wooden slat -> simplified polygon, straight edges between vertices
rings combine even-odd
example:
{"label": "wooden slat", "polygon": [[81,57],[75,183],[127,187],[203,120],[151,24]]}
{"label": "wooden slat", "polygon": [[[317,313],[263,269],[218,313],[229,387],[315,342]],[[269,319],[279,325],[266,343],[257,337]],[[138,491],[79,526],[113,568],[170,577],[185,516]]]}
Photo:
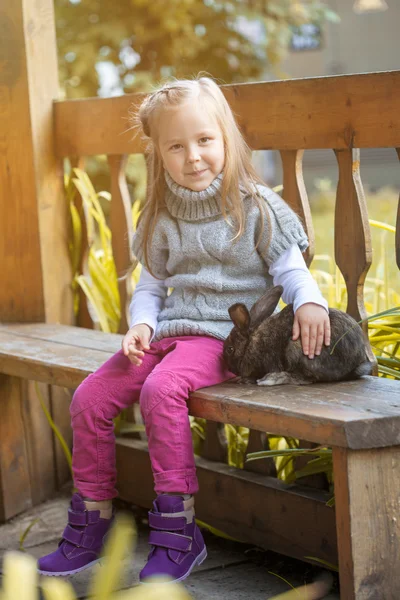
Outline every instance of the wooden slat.
{"label": "wooden slat", "polygon": [[[59,443],[55,441],[55,437],[42,409],[36,389],[38,387],[42,399],[46,408],[52,413],[52,394],[53,388],[47,384],[21,380],[23,420],[27,452],[27,465],[30,476],[30,481],[35,483],[31,486],[32,504],[38,505],[54,495],[57,489],[57,460]],[[64,406],[60,405],[56,415],[52,415],[56,420],[58,427],[60,424],[59,412],[63,413]],[[66,411],[69,417],[69,406]]]}
{"label": "wooden slat", "polygon": [[366,317],[363,295],[363,287],[366,276],[372,261],[372,252],[371,239],[366,202],[361,182],[359,168],[359,150],[341,150],[336,152],[339,169],[339,177],[335,210],[335,259],[346,283],[348,299],[347,312],[358,321]]}
{"label": "wooden slat", "polygon": [[[274,461],[271,457],[258,460],[254,460],[250,462],[245,461],[244,466],[245,470],[275,477],[277,473]],[[246,456],[251,453],[270,449],[268,439],[266,433],[254,430],[250,430],[248,443],[246,451]]]}
{"label": "wooden slat", "polygon": [[30,323],[26,324],[13,323],[11,324],[0,324],[0,332],[3,332],[18,336],[26,336],[32,339],[51,342],[55,342],[59,344],[64,344],[78,348],[84,348],[102,351],[109,353],[115,353],[121,349],[122,335],[102,332],[97,330],[87,329],[79,327],[57,324]]}
{"label": "wooden slat", "polygon": [[[1,264],[0,321],[45,321],[72,323],[74,319],[71,286],[71,267],[68,249],[69,211],[63,190],[62,161],[54,155],[53,102],[59,91],[53,0],[42,0],[38,3],[18,1],[2,3],[1,9],[0,62],[0,248]],[[35,406],[35,399],[27,382],[17,388],[11,377],[9,384],[12,389],[16,412],[14,426],[26,444],[26,451],[20,453],[7,474],[3,470],[2,493],[15,512],[28,505],[24,503],[30,493],[30,502],[40,502],[55,491],[54,478],[53,447],[48,423],[35,414],[34,418],[24,421],[27,412]],[[15,440],[15,454],[23,442]],[[35,470],[27,461],[35,458]],[[12,481],[19,476],[21,480],[17,486]],[[18,419],[25,422],[22,433]],[[26,480],[25,473],[30,473],[30,480]],[[47,389],[44,396],[48,403]],[[22,396],[17,398],[18,388]],[[3,453],[3,434],[1,440]]]}
{"label": "wooden slat", "polygon": [[112,246],[118,279],[118,287],[120,296],[121,314],[121,318],[119,330],[120,333],[126,333],[128,329],[128,321],[127,317],[128,303],[128,298],[127,273],[133,259],[132,251],[131,251],[133,231],[131,207],[131,202],[126,180],[125,171],[127,159],[127,155],[112,155],[108,157],[111,179],[111,191],[112,199],[111,203],[110,224],[112,235]]}
{"label": "wooden slat", "polygon": [[228,445],[223,424],[210,421],[208,421],[206,425],[206,438],[202,446],[201,453],[202,457],[209,460],[223,462],[227,465],[228,459]]}
{"label": "wooden slat", "polygon": [[309,241],[309,246],[306,251],[305,257],[308,267],[311,263],[315,252],[315,238],[310,207],[304,182],[302,168],[302,163],[304,152],[303,150],[286,150],[280,152],[282,162],[283,176],[283,198],[290,206],[301,218]]}
{"label": "wooden slat", "polygon": [[[329,445],[354,448],[374,448],[400,444],[400,406],[398,381],[367,377],[361,380],[334,384],[316,384],[308,386],[277,386],[269,389],[231,383],[222,384],[193,392],[189,400],[189,410],[192,415],[219,422],[245,426],[262,432],[270,431]],[[18,336],[0,325],[0,372],[29,379],[34,379],[52,384],[74,388],[90,373],[99,368],[114,352],[88,348],[88,335],[104,335],[107,340],[110,335],[84,330],[83,336],[87,347],[79,347],[79,328],[69,328],[74,340],[73,344],[40,340],[37,332],[34,338],[22,335],[23,326],[18,327]],[[53,325],[53,337],[57,326]],[[61,328],[65,336],[65,328]]]}
{"label": "wooden slat", "polygon": [[374,387],[375,378],[370,377],[360,381],[335,384],[320,384],[300,387],[292,386],[278,386],[267,391],[256,386],[248,386],[228,383],[198,390],[191,395],[189,402],[190,414],[222,422],[245,426],[262,431],[269,431],[328,445],[355,448],[370,448],[400,444],[400,410],[398,382],[386,380],[384,388]]}
{"label": "wooden slat", "polygon": [[[196,516],[208,524],[221,530],[237,539],[304,560],[306,556],[314,556],[337,565],[337,555],[334,510],[325,506],[330,494],[297,486],[288,486],[274,478],[229,467],[225,464],[209,461],[196,457],[197,472],[200,490],[196,497]],[[117,439],[117,451],[116,456],[118,477],[117,488],[122,499],[146,508],[150,508],[154,499],[154,484],[146,444],[136,440]]]}
{"label": "wooden slat", "polygon": [[[374,73],[232,85],[221,87],[237,116],[247,141],[253,149],[295,150],[299,149],[367,147],[398,147],[400,135],[400,114],[398,108],[398,100],[400,93],[400,71]],[[130,94],[113,98],[98,98],[55,102],[56,152],[59,157],[79,155],[143,153],[144,149],[139,139],[134,137],[128,121],[128,112],[136,110],[144,95]]]}
{"label": "wooden slat", "polygon": [[338,449],[333,450],[337,528],[341,591],[340,600],[362,600],[373,599],[398,600],[400,585],[400,571],[398,567],[398,561],[400,554],[400,479],[398,475],[400,467],[400,446],[376,450],[354,451]]}
{"label": "wooden slat", "polygon": [[22,386],[24,382],[18,379],[0,374],[0,392],[1,408],[0,431],[1,448],[0,457],[0,522],[10,519],[17,514],[26,510],[32,506],[32,497],[30,479],[28,467],[28,451],[25,438],[24,415],[22,403]]}
{"label": "wooden slat", "polygon": [[[396,227],[395,246],[396,260],[398,268],[400,269],[400,198],[399,196],[399,201],[397,213]],[[397,151],[398,157],[400,161],[400,147],[396,149]]]}
{"label": "wooden slat", "polygon": [[49,383],[53,385],[64,386],[70,388],[75,388],[82,382],[85,377],[100,367],[113,354],[97,350],[82,348],[78,349],[76,345],[57,344],[21,336],[15,336],[0,331],[0,372],[19,377]]}

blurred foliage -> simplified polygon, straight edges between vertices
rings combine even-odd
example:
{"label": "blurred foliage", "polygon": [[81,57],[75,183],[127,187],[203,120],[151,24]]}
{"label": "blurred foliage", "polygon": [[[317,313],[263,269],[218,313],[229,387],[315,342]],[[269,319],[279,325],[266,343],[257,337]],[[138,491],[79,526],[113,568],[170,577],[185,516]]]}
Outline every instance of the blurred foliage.
{"label": "blurred foliage", "polygon": [[[153,84],[169,77],[190,77],[203,70],[226,83],[256,80],[279,64],[286,56],[292,33],[292,27],[308,22],[322,24],[327,20],[338,20],[336,15],[320,0],[231,0],[227,2],[211,0],[122,0],[112,3],[101,0],[55,0],[55,8],[61,85],[67,98],[78,98],[98,95],[114,95],[130,92],[148,91]],[[105,90],[100,89],[99,74],[104,68],[113,80]]]}

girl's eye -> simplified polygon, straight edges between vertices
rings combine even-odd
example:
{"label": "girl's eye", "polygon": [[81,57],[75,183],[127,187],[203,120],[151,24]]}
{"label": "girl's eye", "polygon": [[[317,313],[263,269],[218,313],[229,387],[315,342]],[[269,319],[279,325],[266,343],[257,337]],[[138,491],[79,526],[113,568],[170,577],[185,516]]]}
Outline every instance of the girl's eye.
{"label": "girl's eye", "polygon": [[170,150],[176,150],[180,148],[181,146],[180,144],[176,144],[172,146],[171,145]]}
{"label": "girl's eye", "polygon": [[200,141],[199,139],[200,143],[205,143],[211,139],[212,138],[206,137],[201,138]]}

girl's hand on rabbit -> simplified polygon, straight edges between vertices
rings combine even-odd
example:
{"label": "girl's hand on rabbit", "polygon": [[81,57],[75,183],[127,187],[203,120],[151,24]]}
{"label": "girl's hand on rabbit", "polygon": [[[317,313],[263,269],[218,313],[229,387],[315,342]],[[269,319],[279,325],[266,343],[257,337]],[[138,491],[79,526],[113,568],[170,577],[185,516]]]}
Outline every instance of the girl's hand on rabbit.
{"label": "girl's hand on rabbit", "polygon": [[149,344],[152,333],[151,328],[145,324],[139,324],[132,327],[125,336],[122,342],[122,348],[125,356],[127,356],[132,364],[139,366],[142,364],[142,360],[144,356],[144,350],[149,350],[150,346]]}
{"label": "girl's hand on rabbit", "polygon": [[297,340],[301,335],[301,343],[304,354],[309,356],[310,359],[314,358],[314,355],[320,355],[323,343],[329,347],[331,334],[329,317],[327,311],[320,305],[312,303],[306,303],[299,307],[295,314],[292,339]]}

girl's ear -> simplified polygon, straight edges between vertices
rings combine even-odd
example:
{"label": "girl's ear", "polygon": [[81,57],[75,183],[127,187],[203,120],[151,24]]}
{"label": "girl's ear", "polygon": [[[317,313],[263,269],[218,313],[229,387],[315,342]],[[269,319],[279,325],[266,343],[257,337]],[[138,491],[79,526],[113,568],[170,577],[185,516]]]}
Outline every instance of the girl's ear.
{"label": "girl's ear", "polygon": [[283,287],[279,285],[267,291],[253,306],[250,311],[250,321],[251,327],[256,327],[263,321],[267,318],[272,315],[280,299],[283,292]]}
{"label": "girl's ear", "polygon": [[250,323],[250,316],[249,312],[244,304],[238,303],[231,306],[228,310],[230,317],[234,324],[240,331],[245,332],[249,329]]}

